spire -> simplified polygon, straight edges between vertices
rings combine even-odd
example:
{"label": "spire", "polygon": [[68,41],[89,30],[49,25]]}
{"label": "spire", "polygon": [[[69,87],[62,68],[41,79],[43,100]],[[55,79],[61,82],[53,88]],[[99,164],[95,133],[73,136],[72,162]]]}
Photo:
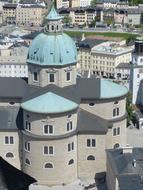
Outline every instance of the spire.
{"label": "spire", "polygon": [[54,6],[54,4],[53,4],[51,9],[49,13],[46,17],[46,18],[48,21],[53,20],[61,20],[63,17],[60,16],[57,12]]}
{"label": "spire", "polygon": [[54,3],[53,4],[49,13],[46,17],[47,23],[44,29],[44,32],[47,33],[61,33],[62,31],[62,19],[63,17],[58,14],[55,8]]}

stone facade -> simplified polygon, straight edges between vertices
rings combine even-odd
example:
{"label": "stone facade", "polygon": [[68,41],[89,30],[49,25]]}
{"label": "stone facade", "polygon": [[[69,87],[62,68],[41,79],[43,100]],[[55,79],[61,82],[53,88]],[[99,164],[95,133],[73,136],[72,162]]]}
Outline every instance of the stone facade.
{"label": "stone facade", "polygon": [[[77,79],[76,72],[77,53],[73,42],[66,35],[62,35],[59,31],[49,31],[45,34],[40,34],[36,41],[36,45],[31,45],[29,52],[31,51],[30,59],[27,59],[29,70],[29,81],[27,83],[21,79],[5,78],[0,78],[0,84],[1,88],[0,95],[0,109],[0,119],[5,126],[0,125],[0,135],[1,139],[5,138],[6,145],[0,144],[1,152],[1,156],[5,158],[6,151],[10,151],[14,154],[14,158],[10,155],[9,162],[14,165],[16,162],[23,171],[37,180],[38,184],[42,184],[50,186],[66,184],[72,182],[78,178],[85,179],[94,179],[96,173],[102,172],[106,171],[106,161],[105,150],[108,148],[117,148],[120,146],[126,146],[126,111],[125,109],[127,89],[117,84],[101,79],[87,79],[83,78]],[[55,27],[61,18],[56,12],[53,6],[47,18],[47,19],[52,20]],[[53,53],[51,57],[47,62],[47,52]],[[65,50],[62,46],[64,41],[72,43],[65,45]],[[46,46],[46,50],[42,47],[45,41],[47,42]],[[45,38],[42,43],[40,37]],[[46,62],[39,62],[40,58]],[[65,52],[58,50],[63,48]],[[57,57],[55,52],[59,52]],[[7,133],[3,132],[6,128]],[[64,61],[68,61],[67,65]],[[18,106],[19,110],[15,110]],[[50,42],[52,45],[48,46]],[[7,136],[7,134],[12,136]]]}
{"label": "stone facade", "polygon": [[[54,84],[61,87],[72,85],[76,83],[76,66],[69,66],[62,68],[53,68],[55,67],[49,68],[43,68],[39,66],[39,67],[32,65],[30,65],[29,68],[29,76],[28,81],[30,85],[41,86],[43,87],[48,85],[50,84]],[[54,74],[54,82],[50,82],[50,74]],[[37,80],[38,81],[34,80],[34,72],[38,73],[37,74]],[[67,80],[67,72],[70,72],[70,80]]]}

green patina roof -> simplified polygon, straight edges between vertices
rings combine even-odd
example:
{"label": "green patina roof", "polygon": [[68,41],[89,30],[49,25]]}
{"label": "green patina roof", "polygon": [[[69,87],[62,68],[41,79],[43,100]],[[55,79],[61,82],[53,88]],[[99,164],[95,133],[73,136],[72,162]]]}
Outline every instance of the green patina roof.
{"label": "green patina roof", "polygon": [[71,38],[67,35],[63,33],[61,34],[52,34],[48,35],[44,33],[41,33],[35,38],[29,48],[29,50],[27,58],[27,62],[39,65],[56,66],[60,66],[68,64],[76,63],[77,61],[77,50],[75,44]]}
{"label": "green patina roof", "polygon": [[110,80],[101,79],[100,92],[100,96],[101,100],[103,97],[103,99],[110,98],[114,98],[122,96],[127,94],[128,93],[128,89],[125,87],[116,83],[109,81]]}
{"label": "green patina roof", "polygon": [[54,5],[53,5],[49,13],[46,18],[48,20],[58,20],[64,18],[60,16],[55,9]]}
{"label": "green patina roof", "polygon": [[74,102],[57,95],[51,92],[49,92],[47,93],[42,95],[27,101],[21,104],[21,107],[25,110],[36,113],[51,114],[61,113],[74,110],[75,109],[79,106]]}

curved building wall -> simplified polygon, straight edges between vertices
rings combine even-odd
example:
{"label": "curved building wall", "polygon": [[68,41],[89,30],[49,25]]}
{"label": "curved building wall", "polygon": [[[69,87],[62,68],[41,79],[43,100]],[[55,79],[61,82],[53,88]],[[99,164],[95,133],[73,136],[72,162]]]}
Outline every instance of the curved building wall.
{"label": "curved building wall", "polygon": [[127,122],[126,118],[124,118],[118,121],[113,121],[113,127],[109,129],[108,128],[108,132],[106,136],[106,149],[116,148],[115,147],[115,145],[118,144],[120,148],[121,147],[125,147],[127,145],[126,142],[127,144],[126,139],[126,126]]}
{"label": "curved building wall", "polygon": [[[113,100],[115,99],[101,100],[103,99],[96,101],[98,100],[87,100],[81,103],[80,106],[83,109],[98,116],[108,120],[111,119],[118,118],[125,115],[126,111],[126,99],[124,98],[120,99]],[[117,111],[114,117],[113,115],[113,110],[117,108],[119,108],[119,114],[117,114]],[[88,104],[90,104],[92,103],[95,105],[91,106]]]}
{"label": "curved building wall", "polygon": [[[25,143],[25,141],[30,142],[30,152],[26,151],[24,146],[23,149],[23,171],[28,174],[35,178],[40,184],[52,185],[63,184],[69,183],[77,179],[77,136],[72,136],[68,138],[57,140],[48,140],[33,139],[29,137],[24,134],[23,137],[23,143]],[[43,150],[44,145],[45,146],[50,146],[54,147],[54,150],[53,155],[44,155]],[[73,142],[74,144],[74,150],[72,150],[68,152],[68,144]],[[45,163],[51,163],[53,166],[53,168],[44,168]],[[27,157],[30,161],[30,165],[25,164],[25,159],[27,159]],[[69,165],[69,162],[72,158],[75,162]]]}
{"label": "curved building wall", "polygon": [[[105,171],[106,165],[106,155],[105,151],[106,139],[106,134],[104,135],[92,135],[87,134],[83,135],[84,134],[79,134],[78,137],[78,177],[82,179],[94,179],[96,173]],[[87,144],[87,140],[94,140],[95,138],[96,143],[95,147],[92,147],[92,141],[91,143],[91,147],[88,147]],[[88,160],[88,156],[94,156],[95,160]]]}
{"label": "curved building wall", "polygon": [[[55,67],[43,68],[41,66],[29,64],[28,67],[29,67],[28,74],[28,83],[31,85],[39,86],[43,87],[48,85],[51,84],[53,84],[62,87],[71,85],[76,84],[76,74],[77,76],[76,69],[76,65],[67,66],[58,68]],[[50,82],[50,74],[54,75],[54,82]],[[37,80],[34,80],[34,72],[38,73],[37,74]],[[67,79],[67,73],[71,73],[69,74],[70,76],[68,81]]]}
{"label": "curved building wall", "polygon": [[24,127],[26,131],[26,124],[27,122],[30,123],[31,129],[30,133],[37,135],[49,135],[44,133],[44,127],[45,125],[49,125],[53,126],[53,133],[51,134],[50,135],[55,136],[68,134],[68,133],[76,130],[77,126],[77,115],[76,111],[73,111],[61,114],[47,115],[40,114],[27,112],[28,111],[24,111]]}

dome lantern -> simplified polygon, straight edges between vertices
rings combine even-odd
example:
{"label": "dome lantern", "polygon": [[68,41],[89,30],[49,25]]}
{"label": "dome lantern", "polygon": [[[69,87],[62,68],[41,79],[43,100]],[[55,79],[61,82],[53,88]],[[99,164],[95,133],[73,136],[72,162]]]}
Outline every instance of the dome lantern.
{"label": "dome lantern", "polygon": [[55,9],[54,5],[53,5],[49,13],[46,17],[47,23],[44,29],[44,32],[47,33],[58,33],[62,32],[62,18],[64,18],[60,16]]}

